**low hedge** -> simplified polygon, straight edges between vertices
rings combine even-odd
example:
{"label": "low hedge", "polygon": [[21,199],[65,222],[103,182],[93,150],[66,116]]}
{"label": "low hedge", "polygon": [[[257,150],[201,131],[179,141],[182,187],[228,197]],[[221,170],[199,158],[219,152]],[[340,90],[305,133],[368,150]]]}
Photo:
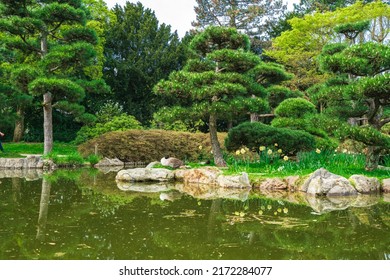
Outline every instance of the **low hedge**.
{"label": "low hedge", "polygon": [[262,146],[270,147],[277,143],[279,148],[288,153],[293,154],[299,151],[310,150],[315,149],[315,139],[313,136],[306,132],[298,130],[293,130],[285,128],[277,128],[257,122],[251,123],[247,122],[237,126],[230,130],[225,141],[225,146],[228,151],[234,151],[244,146],[248,147],[250,149],[258,151],[259,147]]}
{"label": "low hedge", "polygon": [[[142,162],[146,163],[154,161],[160,161],[161,158],[168,155],[176,157],[186,161],[208,160],[212,158],[211,149],[210,138],[209,134],[159,130],[128,130],[126,131],[117,131],[107,133],[81,144],[78,148],[79,153],[85,157],[95,153],[95,147],[97,147],[98,154],[104,157],[113,158],[117,158],[126,162]],[[222,147],[227,133],[218,135]]]}

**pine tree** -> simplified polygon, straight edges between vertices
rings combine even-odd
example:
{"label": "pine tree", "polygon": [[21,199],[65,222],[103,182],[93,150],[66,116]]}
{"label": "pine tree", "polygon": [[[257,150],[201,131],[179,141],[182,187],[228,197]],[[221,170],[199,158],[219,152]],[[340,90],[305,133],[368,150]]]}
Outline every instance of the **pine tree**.
{"label": "pine tree", "polygon": [[248,36],[239,33],[236,29],[210,26],[203,32],[195,36],[190,43],[190,48],[194,53],[194,58],[189,60],[182,71],[174,72],[170,75],[168,80],[160,81],[154,88],[154,93],[165,96],[172,96],[182,100],[182,110],[174,107],[169,113],[184,112],[195,115],[201,118],[207,118],[215,164],[219,166],[226,166],[217,136],[217,121],[219,117],[240,112],[254,112],[259,113],[269,111],[268,104],[265,98],[266,94],[265,88],[255,81],[249,71],[256,71],[256,66],[261,63],[260,57],[249,51],[250,47]]}
{"label": "pine tree", "polygon": [[[348,138],[364,143],[366,146],[366,170],[375,170],[378,166],[380,153],[381,151],[390,149],[390,137],[380,132],[382,127],[390,121],[390,46],[374,42],[367,42],[353,45],[343,44],[330,44],[325,46],[319,59],[322,70],[338,75],[330,80],[325,84],[317,89],[316,95],[321,96],[322,101],[325,105],[324,113],[345,121],[337,130],[341,137]],[[336,28],[339,32],[345,33],[347,31],[352,34],[354,25],[347,26],[343,25]],[[358,118],[364,121],[362,125],[345,122],[350,118]],[[365,23],[358,23],[354,26],[357,33]]]}
{"label": "pine tree", "polygon": [[[94,47],[98,40],[95,32],[85,26],[86,22],[86,13],[81,0],[63,0],[59,1],[43,0],[33,0],[17,1],[1,0],[1,9],[0,30],[7,35],[4,42],[7,49],[21,53],[26,59],[17,65],[11,75],[14,84],[19,84],[18,79],[22,79],[24,74],[28,74],[31,81],[24,80],[23,89],[27,89],[29,94],[36,96],[41,96],[44,119],[44,154],[50,153],[53,146],[53,124],[52,117],[53,109],[63,112],[72,113],[80,120],[89,121],[92,116],[85,113],[85,109],[80,103],[85,95],[85,89],[98,88],[106,86],[102,80],[95,80],[86,73],[85,69],[93,64],[96,54]],[[30,68],[37,72],[34,78],[28,73],[20,70]]]}

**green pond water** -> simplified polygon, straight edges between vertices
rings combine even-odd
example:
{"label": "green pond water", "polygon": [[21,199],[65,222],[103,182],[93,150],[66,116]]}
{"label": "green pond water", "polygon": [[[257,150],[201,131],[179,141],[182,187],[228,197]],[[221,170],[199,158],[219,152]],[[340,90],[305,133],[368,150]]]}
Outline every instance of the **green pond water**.
{"label": "green pond water", "polygon": [[261,259],[278,260],[293,259],[297,260],[356,259],[390,259],[390,197],[383,195],[333,199],[307,197],[302,194],[282,192],[262,193],[241,189],[215,189],[211,187],[162,184],[133,184],[117,185],[115,181],[116,172],[105,173],[90,169],[73,171],[59,170],[50,175],[34,174],[23,174],[0,171],[0,260],[24,259],[123,260],[156,260],[161,259],[210,260]]}

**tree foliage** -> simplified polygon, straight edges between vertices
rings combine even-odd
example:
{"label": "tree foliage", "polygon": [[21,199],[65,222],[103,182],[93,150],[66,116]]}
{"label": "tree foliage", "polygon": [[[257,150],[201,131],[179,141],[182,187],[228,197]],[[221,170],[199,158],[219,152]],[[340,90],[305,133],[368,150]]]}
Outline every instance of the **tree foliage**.
{"label": "tree foliage", "polygon": [[277,143],[279,148],[280,148],[287,153],[295,154],[299,151],[313,149],[315,145],[314,137],[308,133],[303,131],[287,129],[288,128],[278,128],[260,123],[251,123],[247,122],[239,125],[230,130],[225,141],[226,148],[230,151],[234,151],[243,147],[244,146],[252,150],[258,151],[260,146],[270,147]]}
{"label": "tree foliage", "polygon": [[291,26],[291,30],[285,31],[281,35],[273,40],[271,50],[266,51],[266,54],[285,66],[287,70],[295,74],[294,78],[289,85],[300,90],[304,90],[317,83],[324,82],[329,76],[320,72],[315,58],[321,53],[324,46],[329,43],[343,40],[345,36],[336,32],[334,28],[339,25],[343,24],[345,29],[351,23],[370,21],[370,27],[368,31],[359,33],[356,42],[371,41],[382,43],[388,41],[388,37],[390,24],[390,6],[381,1],[365,4],[359,0],[355,4],[333,11],[323,12],[316,12],[308,14],[301,18],[293,18],[288,21]]}
{"label": "tree foliage", "polygon": [[[149,9],[145,9],[141,3],[134,4],[127,2],[124,8],[118,5],[113,8],[116,20],[111,22],[105,33],[106,41],[106,46],[104,51],[105,59],[104,78],[111,87],[114,94],[113,99],[123,106],[125,112],[134,116],[143,123],[147,123],[151,119],[154,112],[163,105],[174,101],[160,98],[152,94],[152,88],[158,81],[167,77],[171,71],[180,69],[186,58],[186,53],[184,48],[180,41],[176,32],[171,33],[171,27],[164,24],[159,23],[154,13]],[[104,100],[99,104],[103,104]]]}
{"label": "tree foliage", "polygon": [[[340,136],[344,138],[350,138],[364,143],[367,147],[366,170],[372,170],[378,167],[379,153],[384,149],[390,150],[390,138],[380,132],[383,126],[390,122],[389,106],[390,104],[390,46],[378,43],[369,42],[349,46],[337,44],[329,45],[325,47],[319,59],[322,69],[341,76],[344,75],[344,79],[332,79],[327,86],[320,86],[313,90],[316,96],[322,96],[326,100],[325,105],[324,113],[333,117],[337,117],[341,120],[350,119],[350,124],[343,123],[337,131]],[[353,122],[356,117],[365,122],[360,126]]]}
{"label": "tree foliage", "polygon": [[[266,93],[264,87],[255,81],[248,73],[261,63],[260,58],[249,51],[248,36],[239,33],[236,29],[210,26],[203,32],[194,37],[189,46],[196,56],[189,61],[182,71],[174,72],[170,75],[168,80],[161,81],[154,88],[154,93],[165,96],[171,96],[183,100],[182,105],[188,111],[201,117],[206,117],[208,121],[215,163],[221,166],[225,165],[217,138],[217,119],[223,116],[244,112],[263,112],[268,110],[268,104],[265,99]],[[169,114],[181,111],[177,109]]]}
{"label": "tree foliage", "polygon": [[259,54],[262,53],[263,49],[267,44],[273,26],[277,20],[283,13],[286,9],[286,5],[280,0],[275,1],[261,0],[196,0],[195,12],[196,14],[196,20],[191,24],[199,30],[203,30],[209,26],[215,26],[236,28],[250,37],[252,44],[251,46],[253,51]]}
{"label": "tree foliage", "polygon": [[[53,140],[53,109],[62,112],[72,113],[81,120],[91,120],[80,103],[85,96],[85,90],[80,81],[91,81],[96,78],[91,71],[87,71],[86,67],[94,66],[96,54],[94,46],[98,41],[96,33],[85,26],[87,20],[86,11],[81,1],[35,1],[1,1],[2,7],[2,16],[0,20],[0,30],[8,36],[4,40],[5,48],[18,53],[24,60],[19,62],[20,66],[15,68],[15,72],[10,74],[15,78],[13,82],[22,90],[27,88],[29,93],[35,96],[41,96],[44,116],[44,153],[48,154],[52,150]],[[37,68],[37,75],[30,81],[24,80],[28,85],[23,85],[16,80],[21,77],[20,68],[32,66]]]}

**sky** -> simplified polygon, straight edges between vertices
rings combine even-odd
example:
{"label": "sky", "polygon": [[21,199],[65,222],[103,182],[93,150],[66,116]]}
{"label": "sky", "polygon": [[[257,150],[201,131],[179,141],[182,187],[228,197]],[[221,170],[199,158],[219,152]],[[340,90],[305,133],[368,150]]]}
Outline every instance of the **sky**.
{"label": "sky", "polygon": [[[196,5],[196,0],[104,0],[107,4],[110,9],[117,3],[121,6],[125,5],[126,1],[133,3],[141,2],[143,6],[149,8],[154,11],[156,16],[160,23],[171,25],[172,31],[177,30],[179,36],[182,37],[184,36],[186,32],[192,28],[191,23],[193,21],[195,21],[196,17],[194,10],[194,6]],[[289,7],[292,7],[292,3],[300,2],[298,1],[300,0],[284,1],[288,3]]]}

